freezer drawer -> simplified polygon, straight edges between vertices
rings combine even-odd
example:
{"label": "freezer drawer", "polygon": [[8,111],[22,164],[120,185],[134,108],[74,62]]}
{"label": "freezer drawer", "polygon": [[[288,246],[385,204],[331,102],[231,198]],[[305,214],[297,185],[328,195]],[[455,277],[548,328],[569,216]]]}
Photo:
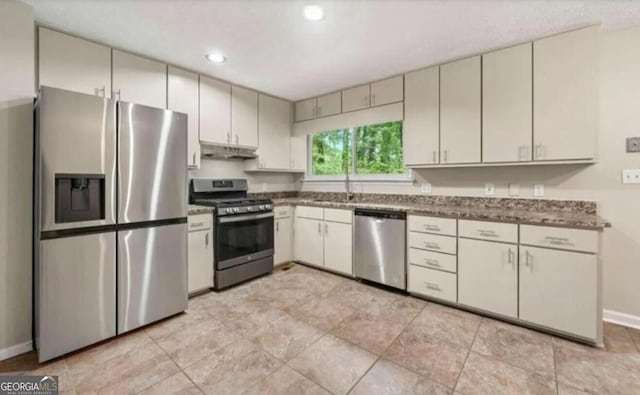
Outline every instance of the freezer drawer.
{"label": "freezer drawer", "polygon": [[116,332],[116,232],[109,233],[94,234],[60,238],[41,241],[39,249],[40,262],[36,268],[36,310],[36,337],[39,361],[45,361],[114,336]]}
{"label": "freezer drawer", "polygon": [[118,231],[118,334],[123,333],[158,320],[186,310],[188,294],[187,285],[187,254],[188,234],[186,223]]}
{"label": "freezer drawer", "polygon": [[118,224],[131,223],[183,217],[187,217],[187,118],[185,114],[124,102],[118,102],[119,124],[118,153],[119,176],[118,181]]}

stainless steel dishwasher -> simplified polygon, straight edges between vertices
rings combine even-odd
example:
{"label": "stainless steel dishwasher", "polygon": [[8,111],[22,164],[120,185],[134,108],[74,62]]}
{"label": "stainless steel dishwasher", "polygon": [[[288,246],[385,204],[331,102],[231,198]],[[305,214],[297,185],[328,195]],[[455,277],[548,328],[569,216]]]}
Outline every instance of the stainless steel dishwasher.
{"label": "stainless steel dishwasher", "polygon": [[401,289],[406,290],[406,214],[401,212],[364,209],[355,209],[354,259],[354,273],[357,277]]}

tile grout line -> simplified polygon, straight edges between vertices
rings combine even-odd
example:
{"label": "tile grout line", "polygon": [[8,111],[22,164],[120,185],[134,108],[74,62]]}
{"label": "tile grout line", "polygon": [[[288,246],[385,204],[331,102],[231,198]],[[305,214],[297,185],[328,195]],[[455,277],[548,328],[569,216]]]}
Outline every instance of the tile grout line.
{"label": "tile grout line", "polygon": [[468,348],[467,353],[467,354],[458,374],[455,384],[452,390],[454,394],[457,388],[464,369],[465,367],[473,346],[475,342],[481,326],[485,319],[486,318],[482,317],[474,334],[474,337]]}
{"label": "tile grout line", "polygon": [[[395,342],[411,325],[422,312],[425,308],[427,304],[424,304],[414,317],[408,322],[400,333],[396,336],[393,339],[385,349],[378,355],[376,359],[362,375],[358,379],[351,387],[347,392],[348,395],[354,390],[361,381],[371,370],[383,357],[387,351]],[[423,377],[422,374],[418,376]],[[359,346],[358,347],[365,349]],[[348,342],[352,344],[354,343]]]}
{"label": "tile grout line", "polygon": [[553,355],[554,379],[555,377],[556,387],[556,394],[559,394],[559,384],[557,374],[556,352],[556,349],[553,343],[553,341],[551,338],[551,343]]}

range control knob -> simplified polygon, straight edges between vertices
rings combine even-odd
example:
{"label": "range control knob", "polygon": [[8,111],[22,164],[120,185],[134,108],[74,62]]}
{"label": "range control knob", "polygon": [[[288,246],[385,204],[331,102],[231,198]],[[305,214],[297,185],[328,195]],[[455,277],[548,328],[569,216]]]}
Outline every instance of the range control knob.
{"label": "range control knob", "polygon": [[259,208],[260,210],[264,210],[265,208],[265,206],[264,205],[260,205]]}
{"label": "range control knob", "polygon": [[239,213],[240,211],[241,210],[237,207],[232,210],[236,213]]}

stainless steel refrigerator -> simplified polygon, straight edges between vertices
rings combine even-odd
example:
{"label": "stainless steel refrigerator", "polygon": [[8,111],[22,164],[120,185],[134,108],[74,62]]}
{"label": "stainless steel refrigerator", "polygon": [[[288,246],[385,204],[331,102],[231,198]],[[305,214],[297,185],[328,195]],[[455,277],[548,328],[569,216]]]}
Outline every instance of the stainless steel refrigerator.
{"label": "stainless steel refrigerator", "polygon": [[42,86],[36,104],[34,212],[34,335],[40,361],[45,361],[180,312],[187,308],[187,232],[186,193],[187,171],[187,115],[180,113]]}

